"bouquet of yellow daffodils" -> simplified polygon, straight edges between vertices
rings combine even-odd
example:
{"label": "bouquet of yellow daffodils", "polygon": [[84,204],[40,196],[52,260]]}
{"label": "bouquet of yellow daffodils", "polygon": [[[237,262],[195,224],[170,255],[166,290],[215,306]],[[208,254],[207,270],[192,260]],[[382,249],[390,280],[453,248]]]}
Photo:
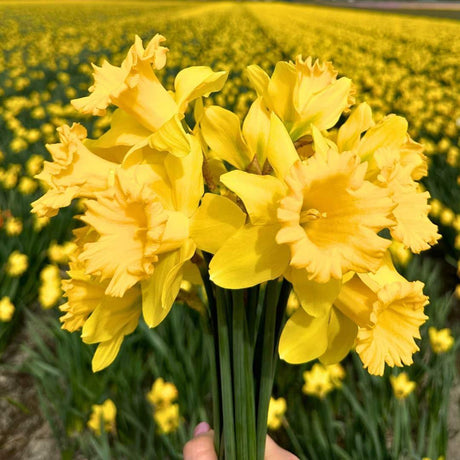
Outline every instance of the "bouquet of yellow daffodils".
{"label": "bouquet of yellow daffodils", "polygon": [[[388,250],[393,238],[416,254],[435,244],[439,237],[437,229],[427,218],[429,194],[416,182],[428,173],[422,146],[409,138],[406,119],[392,114],[375,123],[370,108],[365,102],[354,107],[354,89],[349,78],[339,77],[331,64],[296,57],[295,62],[278,62],[271,77],[255,64],[248,67],[247,76],[257,95],[242,123],[237,115],[221,107],[204,103],[204,98],[224,87],[228,74],[201,65],[183,69],[175,76],[174,91],[167,91],[154,72],[166,66],[167,52],[162,35],[156,35],[145,48],[138,36],[119,68],[105,61],[101,67],[94,66],[94,82],[89,95],[71,102],[82,113],[101,116],[111,104],[116,106],[109,129],[99,139],[87,139],[85,128],[79,124],[59,127],[60,142],[47,146],[53,161],[47,162],[38,177],[49,186],[45,194],[32,205],[38,216],[52,216],[76,198],[84,199],[85,210],[79,217],[82,224],[75,232],[76,250],[70,262],[69,278],[62,282],[67,301],[61,308],[63,327],[71,332],[81,329],[84,343],[99,343],[93,359],[93,371],[104,369],[115,359],[125,336],[134,331],[141,317],[153,329],[169,314],[184,279],[196,284],[199,272],[206,299],[203,331],[212,361],[215,443],[220,459],[263,459],[269,403],[278,353],[288,363],[302,363],[318,358],[327,365],[341,361],[353,346],[370,374],[382,375],[386,364],[393,367],[411,364],[428,300],[419,281],[409,282],[396,272]],[[285,307],[292,288],[302,305],[286,320]]]}

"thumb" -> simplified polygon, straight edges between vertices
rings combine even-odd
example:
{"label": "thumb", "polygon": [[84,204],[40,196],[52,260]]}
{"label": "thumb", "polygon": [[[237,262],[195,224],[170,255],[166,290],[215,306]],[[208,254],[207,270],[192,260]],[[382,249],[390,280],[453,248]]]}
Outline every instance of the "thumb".
{"label": "thumb", "polygon": [[277,445],[272,439],[271,437],[267,435],[266,440],[265,456],[265,460],[299,460],[298,457]]}
{"label": "thumb", "polygon": [[217,456],[214,449],[214,432],[206,422],[202,422],[197,425],[194,431],[194,438],[187,442],[184,447],[183,452],[184,460],[217,460]]}

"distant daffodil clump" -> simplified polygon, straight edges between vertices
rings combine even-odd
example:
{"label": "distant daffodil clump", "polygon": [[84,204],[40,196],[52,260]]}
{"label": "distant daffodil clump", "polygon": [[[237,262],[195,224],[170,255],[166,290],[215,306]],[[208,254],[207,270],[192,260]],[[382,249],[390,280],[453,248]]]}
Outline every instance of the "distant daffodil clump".
{"label": "distant daffodil clump", "polygon": [[[429,249],[440,237],[435,226],[428,218],[430,194],[417,183],[428,171],[422,145],[410,138],[405,118],[392,114],[376,122],[368,103],[355,104],[356,93],[350,79],[339,76],[333,65],[298,56],[294,62],[278,62],[271,76],[255,64],[248,67],[246,76],[257,95],[243,120],[230,110],[211,104],[207,97],[223,88],[228,75],[205,66],[186,67],[176,75],[172,91],[163,86],[156,72],[166,66],[168,48],[163,46],[164,38],[157,33],[145,48],[138,36],[119,68],[105,61],[100,68],[95,64],[90,95],[71,101],[78,111],[96,116],[105,115],[108,106],[115,106],[109,129],[97,139],[88,139],[86,129],[78,123],[58,128],[60,143],[46,145],[52,157],[37,177],[47,184],[47,192],[32,205],[37,217],[49,218],[78,198],[85,204],[74,237],[75,249],[70,257],[68,277],[61,282],[67,301],[61,308],[63,328],[72,331],[80,330],[83,342],[98,345],[93,360],[93,371],[104,369],[114,361],[125,336],[135,331],[141,315],[149,327],[156,327],[168,314],[184,282],[202,285],[204,333],[210,340],[209,352],[214,364],[214,425],[217,451],[225,458],[263,458],[269,404],[277,355],[291,364],[319,359],[325,366],[340,362],[354,346],[368,372],[382,376],[385,366],[408,366],[418,348],[419,328],[428,319],[423,310],[428,301],[420,281],[408,281],[395,270],[389,250],[392,241],[414,254]],[[301,304],[287,320],[284,312],[292,288]]]}

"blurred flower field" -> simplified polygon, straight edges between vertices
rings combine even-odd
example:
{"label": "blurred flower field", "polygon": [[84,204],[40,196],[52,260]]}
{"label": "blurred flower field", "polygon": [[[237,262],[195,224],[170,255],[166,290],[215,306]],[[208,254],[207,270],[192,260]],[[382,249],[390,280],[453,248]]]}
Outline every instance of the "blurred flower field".
{"label": "blurred flower field", "polygon": [[[96,119],[77,113],[69,100],[85,96],[92,83],[90,62],[100,65],[106,59],[119,66],[137,33],[145,42],[159,32],[167,37],[168,66],[157,73],[169,90],[179,69],[192,65],[208,65],[215,71],[226,70],[231,73],[222,91],[204,100],[229,108],[243,117],[255,96],[246,76],[246,65],[257,64],[271,74],[276,61],[294,59],[299,53],[333,63],[337,70],[351,78],[356,89],[356,103],[368,101],[377,122],[388,112],[407,117],[411,137],[424,145],[429,161],[429,175],[421,181],[432,197],[430,216],[443,236],[437,246],[417,257],[400,245],[391,248],[401,273],[409,280],[421,279],[431,303],[424,309],[430,319],[421,329],[420,351],[414,355],[414,365],[405,369],[387,369],[383,378],[368,375],[353,352],[340,365],[325,367],[318,363],[294,366],[280,362],[267,423],[275,440],[302,459],[436,459],[447,456],[449,435],[453,439],[458,427],[448,425],[449,409],[456,406],[450,395],[457,378],[455,355],[458,348],[459,317],[460,189],[460,41],[460,23],[455,21],[287,4],[170,2],[54,3],[28,4],[0,3],[0,267],[0,376],[30,375],[43,417],[48,421],[62,458],[181,458],[182,446],[191,436],[196,423],[210,418],[210,380],[200,327],[201,292],[184,283],[172,314],[154,331],[143,324],[126,339],[114,365],[94,375],[91,370],[92,347],[81,343],[78,332],[71,334],[60,329],[61,280],[66,278],[67,263],[74,246],[69,241],[77,224],[73,216],[83,204],[77,201],[51,220],[30,214],[31,203],[44,193],[43,186],[36,178],[49,154],[44,144],[58,142],[56,127],[78,121],[86,127],[89,139],[101,136],[110,125],[111,112]],[[7,389],[0,397],[0,408],[9,407],[10,420],[0,423],[0,458],[22,458],[21,447],[3,426],[12,425],[29,411],[27,404],[10,396]],[[24,355],[19,364],[10,360],[12,346]],[[291,297],[290,312],[296,308],[296,298]]]}

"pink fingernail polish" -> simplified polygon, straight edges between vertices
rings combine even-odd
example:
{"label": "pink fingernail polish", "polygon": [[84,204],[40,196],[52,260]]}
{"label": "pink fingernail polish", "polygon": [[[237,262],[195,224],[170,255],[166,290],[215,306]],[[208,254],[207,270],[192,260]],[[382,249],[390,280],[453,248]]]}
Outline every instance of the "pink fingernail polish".
{"label": "pink fingernail polish", "polygon": [[210,431],[210,425],[206,422],[201,422],[195,427],[194,432],[194,437],[207,432]]}

